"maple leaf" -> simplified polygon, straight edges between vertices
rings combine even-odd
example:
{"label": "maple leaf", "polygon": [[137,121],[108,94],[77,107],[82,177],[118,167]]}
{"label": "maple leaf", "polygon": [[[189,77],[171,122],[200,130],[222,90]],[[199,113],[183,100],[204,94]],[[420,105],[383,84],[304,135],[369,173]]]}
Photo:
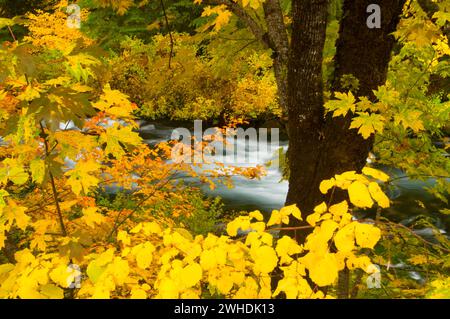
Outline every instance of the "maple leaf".
{"label": "maple leaf", "polygon": [[28,209],[24,207],[17,205],[14,201],[10,201],[8,206],[7,206],[3,209],[3,213],[7,220],[9,220],[11,224],[14,219],[16,224],[20,229],[24,230],[26,229],[29,223],[31,218],[27,215],[25,213]]}
{"label": "maple leaf", "polygon": [[124,94],[117,90],[111,90],[109,83],[105,87],[99,101],[92,104],[95,108],[108,114],[122,118],[127,118],[131,117],[131,113],[136,109],[136,106],[128,100],[128,96]]}
{"label": "maple leaf", "polygon": [[80,195],[82,193],[87,194],[90,188],[98,185],[99,181],[96,177],[90,174],[100,169],[100,165],[93,160],[81,161],[76,164],[74,169],[69,171],[64,174],[69,177],[66,183],[71,186],[72,190],[76,195]]}
{"label": "maple leaf", "polygon": [[89,207],[82,210],[83,216],[81,219],[90,227],[94,229],[96,224],[99,225],[105,222],[106,218],[101,214],[97,212],[99,208],[95,207]]}
{"label": "maple leaf", "polygon": [[214,21],[209,24],[208,23],[205,27],[207,28],[212,25],[214,25],[214,32],[217,32],[229,23],[230,17],[231,19],[232,14],[229,10],[228,12],[226,5],[220,5],[212,8],[209,6],[206,7],[202,13],[202,17],[209,16],[216,16]]}
{"label": "maple leaf", "polygon": [[371,134],[378,132],[382,132],[384,128],[384,124],[386,120],[382,115],[378,114],[373,114],[375,113],[370,114],[367,112],[357,112],[358,116],[353,119],[350,128],[359,128],[358,133],[362,135],[364,139],[369,138]]}
{"label": "maple leaf", "polygon": [[38,159],[36,159],[30,162],[30,171],[33,179],[36,183],[41,184],[44,180],[46,171],[45,162],[45,161]]}
{"label": "maple leaf", "polygon": [[106,143],[105,153],[114,155],[116,158],[120,158],[126,154],[121,144],[126,147],[133,146],[137,146],[141,144],[142,140],[138,133],[132,131],[132,127],[128,126],[124,127],[119,125],[118,123],[114,123],[112,127],[107,128],[105,132],[101,134],[100,139],[100,143]]}
{"label": "maple leaf", "polygon": [[355,113],[355,107],[356,109],[355,102],[356,102],[355,98],[351,92],[345,93],[336,92],[335,95],[336,99],[328,101],[329,102],[325,103],[325,107],[329,113],[330,112],[333,111],[333,117],[344,116],[350,111]]}
{"label": "maple leaf", "polygon": [[422,120],[420,120],[420,116],[422,115],[422,112],[415,110],[411,111],[407,111],[397,114],[394,115],[394,123],[398,125],[399,124],[401,124],[405,129],[410,128],[416,133],[425,129]]}
{"label": "maple leaf", "polygon": [[436,24],[441,27],[445,25],[448,22],[450,22],[450,12],[449,12],[438,11],[434,13],[433,18],[434,19],[436,19]]}
{"label": "maple leaf", "polygon": [[1,164],[3,164],[3,167],[0,167],[0,182],[5,184],[9,180],[15,184],[20,186],[26,183],[29,177],[28,173],[24,171],[23,165],[20,164],[18,160],[6,158]]}

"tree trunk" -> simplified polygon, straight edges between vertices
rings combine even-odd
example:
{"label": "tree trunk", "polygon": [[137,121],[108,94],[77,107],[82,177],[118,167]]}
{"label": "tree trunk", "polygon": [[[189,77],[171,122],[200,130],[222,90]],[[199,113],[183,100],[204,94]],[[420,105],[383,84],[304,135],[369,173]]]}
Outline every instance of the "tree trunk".
{"label": "tree trunk", "polygon": [[[360,171],[366,163],[367,156],[373,145],[373,138],[365,140],[354,130],[350,130],[351,115],[337,118],[324,117],[322,85],[322,51],[325,34],[323,23],[326,19],[326,1],[294,1],[293,16],[294,23],[288,75],[288,97],[290,142],[288,156],[290,171],[287,204],[297,203],[305,217],[313,212],[313,208],[322,201],[330,202],[330,198],[320,193],[319,189],[320,181],[350,170]],[[390,35],[396,28],[405,0],[395,0],[383,1],[381,8],[382,23],[380,29],[369,29],[366,24],[368,5],[378,1],[346,0],[344,3],[343,18],[341,22],[335,60],[335,79],[333,85],[334,91],[342,91],[341,76],[351,74],[359,80],[359,87],[355,95],[373,97],[372,90],[385,83],[394,38]],[[345,194],[334,194],[332,202],[336,202],[345,198]],[[303,241],[308,232],[297,232],[297,238]]]}
{"label": "tree trunk", "polygon": [[314,204],[320,201],[322,197],[318,191],[318,159],[322,150],[324,121],[322,66],[322,56],[326,35],[327,14],[328,4],[326,0],[293,0],[292,7],[293,24],[290,55],[288,66],[288,90],[287,94],[288,112],[288,130],[290,143],[288,152],[289,172],[289,189],[287,197],[287,204],[297,203],[306,215],[310,213]]}

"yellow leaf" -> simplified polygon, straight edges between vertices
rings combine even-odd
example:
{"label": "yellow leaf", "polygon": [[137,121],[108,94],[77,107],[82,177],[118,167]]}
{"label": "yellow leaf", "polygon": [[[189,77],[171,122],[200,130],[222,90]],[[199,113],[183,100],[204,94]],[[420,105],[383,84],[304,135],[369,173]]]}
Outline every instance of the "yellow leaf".
{"label": "yellow leaf", "polygon": [[337,217],[344,215],[348,210],[348,204],[346,200],[343,201],[337,204],[333,205],[329,207],[329,212],[335,216],[339,216]]}
{"label": "yellow leaf", "polygon": [[124,245],[130,245],[131,241],[130,237],[126,231],[121,230],[120,232],[119,230],[117,237],[117,241],[121,241]]}
{"label": "yellow leaf", "polygon": [[314,213],[309,215],[308,215],[306,219],[306,220],[311,226],[315,226],[318,221],[320,220],[321,216],[322,215],[318,213]]}
{"label": "yellow leaf", "polygon": [[158,297],[162,299],[177,299],[179,295],[179,290],[178,286],[175,281],[169,278],[164,278],[160,283],[158,289]]}
{"label": "yellow leaf", "polygon": [[352,223],[345,226],[337,232],[334,238],[334,242],[337,249],[342,252],[349,252],[353,250],[355,246],[355,223]]}
{"label": "yellow leaf", "polygon": [[254,212],[250,212],[249,216],[250,218],[254,218],[259,221],[263,221],[264,218],[260,211],[252,211]]}
{"label": "yellow leaf", "polygon": [[221,294],[225,295],[229,293],[233,286],[233,282],[229,276],[222,276],[217,280],[216,285],[217,288]]}
{"label": "yellow leaf", "polygon": [[370,193],[373,199],[377,202],[380,207],[385,208],[389,207],[390,203],[389,199],[384,193],[380,187],[376,182],[371,182],[368,187]]}
{"label": "yellow leaf", "polygon": [[143,269],[147,269],[150,265],[153,259],[153,253],[155,250],[155,248],[152,243],[148,242],[141,244],[132,248],[132,254],[136,257],[136,261],[139,268]]}
{"label": "yellow leaf", "polygon": [[304,257],[306,267],[308,268],[310,277],[317,285],[321,287],[333,284],[336,280],[338,276],[338,265],[337,260],[335,254],[326,253],[323,255],[309,253],[309,254]]}
{"label": "yellow leaf", "polygon": [[368,224],[357,223],[355,227],[355,234],[356,242],[360,247],[364,248],[368,248],[372,249],[374,247],[381,237],[381,233],[380,229],[372,225]]}
{"label": "yellow leaf", "polygon": [[292,215],[293,216],[299,220],[302,220],[301,213],[297,206],[294,204],[295,205],[286,206],[282,208],[281,208],[280,212],[282,216],[288,216]]}
{"label": "yellow leaf", "polygon": [[326,212],[327,210],[327,206],[325,202],[322,202],[322,203],[318,205],[314,208],[314,212],[320,214],[322,214]]}
{"label": "yellow leaf", "polygon": [[281,213],[277,210],[273,210],[270,218],[267,224],[267,226],[269,226],[281,224],[282,220],[282,217]]}
{"label": "yellow leaf", "polygon": [[333,187],[334,187],[336,183],[334,178],[331,179],[322,181],[320,184],[319,188],[321,192],[321,193],[325,194]]}
{"label": "yellow leaf", "polygon": [[367,188],[363,183],[359,181],[355,181],[349,186],[348,191],[350,200],[355,206],[363,208],[369,208],[373,206],[373,201]]}
{"label": "yellow leaf", "polygon": [[70,268],[65,264],[60,264],[62,265],[59,265],[50,272],[49,275],[52,281],[62,287],[67,288],[74,281],[76,274],[70,272]]}
{"label": "yellow leaf", "polygon": [[298,245],[296,241],[291,238],[287,236],[283,236],[282,238],[277,241],[276,251],[278,255],[281,259],[280,260],[280,264],[292,262],[291,261],[294,259],[290,257],[291,255],[300,253],[302,250],[301,246]]}
{"label": "yellow leaf", "polygon": [[195,286],[201,280],[203,272],[201,266],[197,263],[192,263],[185,267],[180,271],[181,279],[187,289],[188,288]]}
{"label": "yellow leaf", "polygon": [[147,299],[148,295],[147,294],[143,289],[137,288],[133,288],[131,292],[131,299]]}
{"label": "yellow leaf", "polygon": [[251,250],[251,255],[255,263],[254,268],[255,266],[255,271],[265,273],[269,273],[275,268],[278,263],[278,258],[273,248],[268,246],[261,246]]}
{"label": "yellow leaf", "polygon": [[132,126],[121,127],[118,123],[114,123],[112,127],[107,128],[105,132],[100,135],[100,143],[106,143],[105,151],[107,154],[111,154],[117,158],[121,158],[125,153],[125,152],[122,146],[123,144],[127,150],[131,147],[135,147],[141,144],[142,140],[138,133],[134,132]]}
{"label": "yellow leaf", "polygon": [[40,293],[41,293],[50,299],[63,299],[64,297],[64,293],[63,289],[52,284],[48,284],[40,287]]}
{"label": "yellow leaf", "polygon": [[43,182],[45,175],[45,163],[43,160],[37,159],[30,162],[30,171],[33,179],[36,183],[40,184]]}
{"label": "yellow leaf", "polygon": [[106,218],[102,215],[103,214],[97,213],[98,208],[96,207],[90,207],[82,209],[83,217],[81,218],[89,227],[94,228],[96,224],[99,225],[105,222]]}
{"label": "yellow leaf", "polygon": [[108,114],[121,118],[126,118],[131,117],[131,114],[137,107],[128,100],[128,96],[117,90],[111,90],[109,83],[105,87],[99,101],[92,104],[95,108]]}
{"label": "yellow leaf", "polygon": [[390,176],[381,171],[370,167],[365,167],[362,169],[362,173],[366,175],[371,176],[375,178],[384,182],[386,182],[389,180]]}
{"label": "yellow leaf", "polygon": [[96,177],[90,174],[100,169],[100,165],[92,159],[87,161],[81,161],[76,164],[74,169],[69,171],[64,174],[69,177],[66,183],[71,186],[72,190],[76,195],[80,195],[82,193],[87,194],[90,188],[98,185],[99,181]]}
{"label": "yellow leaf", "polygon": [[336,99],[330,100],[326,103],[325,102],[325,107],[329,113],[330,112],[333,111],[333,117],[344,116],[350,111],[355,112],[355,107],[356,109],[355,103],[356,101],[354,95],[349,90],[348,94],[344,93],[336,92],[335,95]]}
{"label": "yellow leaf", "polygon": [[8,220],[12,223],[13,220],[15,220],[16,224],[20,229],[25,230],[28,225],[30,220],[29,216],[25,214],[25,211],[28,211],[26,207],[19,206],[13,201],[9,201],[8,206],[7,206],[3,209],[3,213],[7,220]]}
{"label": "yellow leaf", "polygon": [[384,128],[384,124],[386,120],[382,115],[373,113],[363,112],[357,112],[358,116],[353,119],[350,128],[359,128],[358,133],[362,135],[364,139],[368,139],[371,134],[378,132],[382,132]]}

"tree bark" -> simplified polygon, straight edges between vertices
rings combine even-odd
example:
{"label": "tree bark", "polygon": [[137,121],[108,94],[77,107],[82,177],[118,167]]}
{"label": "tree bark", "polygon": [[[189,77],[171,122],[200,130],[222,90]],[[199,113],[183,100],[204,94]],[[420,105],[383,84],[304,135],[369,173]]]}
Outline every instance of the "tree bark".
{"label": "tree bark", "polygon": [[269,45],[273,52],[272,54],[274,71],[278,89],[279,103],[285,115],[288,113],[287,108],[287,66],[289,55],[289,43],[287,31],[284,22],[283,12],[282,11],[279,0],[267,0],[263,4],[264,14],[267,27],[267,30]]}
{"label": "tree bark", "polygon": [[315,203],[322,198],[316,189],[318,174],[318,160],[323,146],[324,108],[322,70],[322,56],[326,35],[327,14],[328,4],[326,0],[293,0],[292,5],[293,28],[289,61],[288,66],[288,90],[287,94],[288,112],[288,131],[290,143],[288,152],[289,172],[289,189],[286,202],[290,204],[296,203],[307,215]]}

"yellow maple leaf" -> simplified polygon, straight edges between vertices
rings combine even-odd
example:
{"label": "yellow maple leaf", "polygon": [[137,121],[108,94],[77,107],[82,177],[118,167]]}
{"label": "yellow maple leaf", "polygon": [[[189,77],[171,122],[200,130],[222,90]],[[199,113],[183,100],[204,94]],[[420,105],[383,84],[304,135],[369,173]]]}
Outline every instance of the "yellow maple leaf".
{"label": "yellow maple leaf", "polygon": [[92,104],[95,108],[108,114],[121,118],[128,118],[132,116],[132,113],[137,107],[132,103],[128,100],[128,96],[121,92],[117,90],[112,90],[109,84],[105,86],[105,87],[99,101]]}
{"label": "yellow maple leaf", "polygon": [[107,128],[105,132],[100,135],[100,143],[106,143],[105,153],[114,155],[116,158],[120,158],[126,154],[121,144],[123,144],[127,149],[131,146],[137,146],[141,144],[142,140],[138,133],[134,132],[131,126],[122,127],[118,123],[114,123],[112,127]]}
{"label": "yellow maple leaf", "polygon": [[94,229],[96,224],[99,225],[105,222],[106,220],[105,216],[97,212],[99,208],[95,207],[90,207],[86,208],[83,208],[82,212],[84,217],[80,218],[90,227]]}
{"label": "yellow maple leaf", "polygon": [[352,119],[352,122],[349,129],[355,128],[359,128],[358,133],[362,135],[364,139],[368,139],[371,135],[377,132],[382,132],[384,128],[384,124],[386,120],[382,115],[373,113],[363,112],[357,112],[358,116]]}
{"label": "yellow maple leaf", "polygon": [[87,194],[90,188],[98,185],[99,181],[96,177],[90,174],[99,170],[100,166],[96,161],[92,160],[85,161],[81,161],[76,164],[73,170],[66,172],[65,175],[69,177],[66,183],[71,186],[72,190],[76,195],[80,195],[82,193]]}

